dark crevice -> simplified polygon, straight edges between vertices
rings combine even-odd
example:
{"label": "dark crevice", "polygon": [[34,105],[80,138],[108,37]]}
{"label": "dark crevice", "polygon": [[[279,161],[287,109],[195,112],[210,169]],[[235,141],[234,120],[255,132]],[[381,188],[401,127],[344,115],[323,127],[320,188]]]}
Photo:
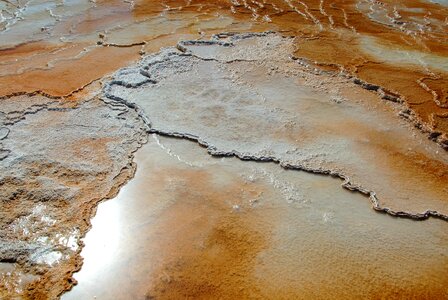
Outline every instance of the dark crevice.
{"label": "dark crevice", "polygon": [[[381,206],[375,192],[364,188],[358,185],[351,183],[349,177],[339,172],[322,168],[316,169],[296,164],[291,164],[273,156],[257,156],[246,154],[236,151],[227,152],[219,150],[214,146],[205,141],[198,136],[187,133],[175,132],[168,132],[154,128],[141,107],[120,97],[110,94],[110,89],[111,85],[106,85],[104,91],[105,96],[112,101],[117,101],[136,111],[147,127],[148,134],[156,134],[162,136],[174,138],[184,139],[195,142],[202,147],[206,148],[209,155],[216,157],[234,157],[244,161],[265,162],[271,162],[279,165],[283,168],[287,170],[305,171],[311,173],[332,176],[343,180],[342,187],[348,190],[361,193],[363,195],[369,197],[373,209],[378,212],[387,214],[391,216],[416,220],[425,220],[431,217],[443,220],[448,222],[448,215],[446,215],[434,210],[427,210],[421,213],[415,213],[404,211],[396,211],[389,208]],[[103,99],[106,103],[110,103],[107,100]]]}

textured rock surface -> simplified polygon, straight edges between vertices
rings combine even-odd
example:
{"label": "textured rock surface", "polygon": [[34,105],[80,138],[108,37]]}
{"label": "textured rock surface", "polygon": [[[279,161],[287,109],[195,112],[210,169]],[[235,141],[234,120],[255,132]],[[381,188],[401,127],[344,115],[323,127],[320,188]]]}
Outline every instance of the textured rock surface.
{"label": "textured rock surface", "polygon": [[157,55],[144,58],[134,70],[135,75],[131,77],[132,69],[128,68],[125,76],[120,72],[105,87],[106,96],[112,101],[125,104],[135,108],[154,132],[193,139],[208,147],[210,154],[226,156],[234,155],[244,159],[269,160],[278,162],[285,166],[338,176],[346,180],[345,187],[370,195],[375,208],[396,215],[423,218],[433,215],[446,219],[448,211],[448,166],[448,157],[447,153],[398,116],[404,106],[383,100],[374,100],[378,96],[355,84],[350,78],[315,72],[299,61],[290,58],[293,47],[292,40],[273,34],[263,34],[257,37],[248,34],[226,37],[208,42],[180,42],[177,48],[166,49]]}
{"label": "textured rock surface", "polygon": [[14,272],[2,272],[2,279],[0,285],[0,296],[6,298],[19,295],[28,296],[32,298],[54,298],[66,287],[72,284],[71,274],[80,267],[80,237],[84,235],[90,225],[90,218],[94,214],[96,205],[99,201],[114,196],[120,186],[126,182],[133,174],[135,167],[132,161],[132,154],[145,139],[143,124],[133,110],[121,105],[112,106],[106,104],[96,97],[78,102],[67,102],[36,95],[30,96],[23,96],[0,100],[0,108],[2,112],[2,126],[7,129],[8,135],[1,140],[2,157],[0,164],[0,270],[7,270],[14,265]]}
{"label": "textured rock surface", "polygon": [[11,0],[0,2],[2,17],[0,21],[0,53],[2,57],[0,75],[0,95],[39,91],[54,95],[66,95],[138,59],[140,54],[156,52],[162,47],[171,45],[182,39],[208,38],[211,34],[228,31],[238,32],[274,30],[295,37],[295,55],[322,69],[347,72],[398,97],[408,105],[420,127],[429,133],[439,134],[435,139],[448,148],[447,79],[447,28],[446,17],[448,10],[445,1],[411,0],[346,0],[342,1],[312,0],[299,1],[283,0],[244,1],[236,0],[179,0],[165,1],[127,0],[95,1],[84,0],[62,1]]}
{"label": "textured rock surface", "polygon": [[[98,202],[114,196],[118,190],[134,173],[133,154],[146,139],[147,132],[193,140],[205,147],[213,156],[235,156],[243,160],[274,162],[285,168],[329,175],[343,179],[343,187],[368,196],[375,209],[389,214],[408,218],[423,219],[433,216],[446,220],[447,204],[447,153],[400,115],[409,115],[407,108],[379,88],[342,74],[328,73],[314,69],[304,61],[293,57],[294,47],[293,39],[270,33],[256,34],[221,34],[208,41],[184,41],[157,54],[144,57],[137,65],[121,69],[110,79],[105,78],[101,95],[95,88],[64,98],[35,93],[1,98],[0,181],[1,219],[0,268],[2,276],[1,290],[2,296],[20,295],[33,298],[55,298],[75,283],[71,275],[81,267],[81,238],[86,233]],[[151,280],[155,287],[148,294],[163,294],[165,283]],[[192,292],[179,287],[171,296]],[[446,266],[446,254],[441,253],[441,265]],[[433,238],[435,243],[445,243],[436,234]],[[424,259],[426,250],[420,248],[419,259]],[[257,239],[255,230],[246,237]]]}
{"label": "textured rock surface", "polygon": [[[145,130],[197,141],[214,155],[275,162],[286,168],[329,174],[344,179],[343,185],[368,205],[367,195],[376,210],[406,218],[400,220],[360,209],[355,213],[341,207],[332,207],[354,222],[348,225],[365,229],[361,232],[340,230],[341,237],[347,235],[355,251],[351,253],[340,251],[327,262],[341,270],[351,254],[367,252],[369,247],[380,250],[370,257],[350,262],[353,278],[364,277],[354,294],[367,290],[375,297],[446,298],[446,235],[445,222],[431,218],[418,227],[408,218],[425,219],[431,216],[446,220],[448,192],[446,185],[448,137],[447,58],[447,7],[445,1],[400,0],[396,1],[347,0],[341,1],[312,0],[216,1],[194,0],[152,1],[142,0],[81,0],[69,1],[9,0],[0,2],[0,298],[25,297],[36,299],[54,298],[73,285],[72,273],[80,268],[82,241],[98,202],[114,196],[118,190],[134,173],[132,154],[146,139]],[[228,214],[226,192],[218,182],[208,182],[207,171],[180,170],[176,167],[160,173],[162,180],[153,180],[155,192],[174,199],[188,199],[193,203],[203,196],[209,199],[213,209],[197,210],[190,221],[188,204],[179,202],[171,216],[188,219],[180,234],[200,239],[195,249],[185,239],[176,245],[176,235],[159,240],[159,251],[173,250],[167,262],[174,264],[168,277],[162,264],[150,281],[156,287],[148,290],[147,281],[138,286],[149,296],[204,296],[229,283],[242,283],[224,271],[221,278],[209,270],[207,264],[229,270],[226,262],[219,259],[194,263],[201,254],[216,255],[215,245],[221,255],[241,263],[242,276],[249,274],[242,258],[224,251],[218,245],[238,245],[251,263],[265,245],[273,245],[270,258],[286,268],[260,268],[269,275],[263,286],[291,265],[291,273],[309,278],[316,274],[316,287],[309,283],[310,297],[319,285],[327,287],[332,279],[313,272],[297,274],[297,269],[314,270],[289,258],[294,249],[277,256],[269,233],[255,229],[260,219],[249,220]],[[201,212],[230,222],[212,223],[218,234],[211,237],[206,251],[202,252],[203,233],[193,224]],[[239,36],[220,34],[210,41],[213,34],[223,32],[261,32],[271,29],[291,38],[262,34]],[[292,239],[299,240],[305,236],[317,243],[324,240],[325,226]],[[383,276],[391,284],[368,290],[369,273],[375,274],[374,282],[380,283]],[[177,246],[191,250],[183,269],[176,269],[181,262]],[[231,197],[249,200],[249,196],[239,194],[238,187],[247,181],[236,181]],[[357,239],[359,234],[379,239],[380,247]],[[221,294],[234,298],[244,293],[232,286]],[[169,215],[161,224],[170,229],[177,225]],[[194,271],[201,275],[182,281],[181,277]],[[225,166],[231,174],[239,173],[238,167]],[[142,247],[141,241],[130,238],[128,243]],[[152,56],[145,56],[167,46],[172,47]],[[122,67],[112,80],[104,77]],[[308,215],[292,214],[294,222]],[[310,253],[286,238],[288,244]],[[239,231],[234,222],[248,225]],[[344,223],[340,219],[331,225],[336,228]],[[336,284],[349,285],[354,281],[344,280]],[[103,82],[105,95],[97,95]],[[375,217],[390,218],[380,224]],[[189,199],[182,191],[193,190]],[[400,256],[400,249],[413,255]],[[311,257],[324,270],[326,265]],[[389,268],[381,266],[382,255]],[[330,248],[338,242],[326,240]],[[370,225],[383,235],[373,234]],[[273,192],[267,202],[279,196]],[[297,286],[297,280],[283,275]],[[273,218],[271,224],[286,220]],[[394,237],[406,237],[396,243]],[[406,270],[413,275],[402,276]],[[288,172],[273,164],[281,172]]]}

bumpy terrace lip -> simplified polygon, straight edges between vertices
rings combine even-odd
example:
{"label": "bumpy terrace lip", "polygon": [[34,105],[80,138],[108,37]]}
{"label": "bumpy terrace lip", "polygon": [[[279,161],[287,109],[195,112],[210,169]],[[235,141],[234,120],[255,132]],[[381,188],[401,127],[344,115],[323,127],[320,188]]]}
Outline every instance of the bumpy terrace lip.
{"label": "bumpy terrace lip", "polygon": [[[0,162],[9,163],[10,177],[4,181],[7,186],[13,186],[20,176],[13,168],[20,165],[31,175],[37,188],[25,196],[36,202],[43,198],[47,203],[35,211],[31,208],[8,230],[8,243],[4,248],[2,262],[23,265],[25,272],[43,277],[21,292],[30,294],[52,289],[52,296],[57,297],[74,285],[73,273],[81,268],[80,247],[73,247],[73,240],[82,247],[81,239],[90,227],[90,219],[95,213],[96,205],[104,199],[112,198],[134,173],[133,155],[146,141],[148,134],[190,140],[207,149],[208,154],[215,157],[233,157],[246,161],[274,163],[284,169],[327,175],[341,179],[343,188],[368,196],[374,210],[391,216],[416,220],[435,218],[447,221],[445,190],[438,184],[447,175],[441,169],[436,180],[431,171],[447,164],[447,153],[412,125],[424,130],[399,96],[378,85],[370,84],[345,73],[318,71],[304,59],[294,57],[292,39],[273,32],[257,33],[224,33],[213,36],[210,41],[183,41],[154,55],[144,56],[138,64],[121,69],[111,78],[103,78],[101,91],[75,103],[63,102],[64,97],[55,97],[41,92],[16,94],[2,98],[8,100],[17,97],[32,103],[23,110],[13,109],[5,115],[8,133],[2,128],[0,139],[0,149],[6,153]],[[420,186],[414,185],[410,191],[399,191],[412,177],[412,171],[419,174]],[[42,211],[61,217],[61,207],[68,209],[64,221],[42,218]],[[57,205],[47,199],[51,184],[56,184]],[[36,129],[37,124],[41,124],[43,133],[28,140],[27,133]],[[20,234],[25,243],[10,248],[15,234]],[[49,170],[45,176],[51,180],[34,180],[40,169]],[[54,239],[39,240],[38,234],[54,234]],[[55,144],[54,149],[47,149],[38,142],[39,138],[51,145]],[[57,150],[71,151],[66,156],[58,157]],[[36,226],[34,235],[29,235],[28,225]],[[89,112],[82,119],[77,111]],[[72,148],[65,145],[71,138],[73,142]],[[400,113],[407,116],[407,120],[397,117]],[[77,128],[76,134],[69,130],[70,126]],[[14,207],[7,208],[20,216]],[[77,180],[73,174],[81,176],[83,180]],[[11,192],[9,200],[18,196]],[[51,226],[60,226],[52,233]],[[412,199],[423,194],[426,198]],[[422,205],[432,208],[420,210]],[[59,131],[67,135],[62,138]]]}
{"label": "bumpy terrace lip", "polygon": [[[324,298],[363,298],[373,294],[389,295],[399,288],[401,295],[440,295],[445,278],[444,258],[447,252],[444,236],[445,222],[432,218],[421,222],[374,213],[369,209],[369,202],[359,193],[352,193],[340,188],[338,180],[326,176],[284,169],[275,164],[241,160],[235,157],[213,158],[195,142],[152,134],[151,139],[136,153],[135,162],[139,165],[135,177],[123,188],[115,199],[101,204],[84,241],[86,245],[81,254],[84,259],[83,268],[73,276],[79,282],[71,291],[63,295],[64,300],[96,297],[101,299],[151,296],[155,298],[248,298]],[[429,288],[420,288],[422,283]]]}
{"label": "bumpy terrace lip", "polygon": [[[394,216],[422,220],[433,217],[448,221],[448,215],[438,211],[429,209],[423,212],[415,212],[403,210],[395,210],[382,206],[375,192],[361,185],[352,183],[349,176],[338,170],[311,167],[304,164],[295,164],[274,156],[257,155],[236,150],[225,151],[207,141],[207,139],[193,133],[160,129],[153,124],[139,103],[130,97],[127,99],[119,93],[113,91],[114,86],[123,87],[130,90],[138,88],[147,84],[157,85],[158,80],[154,78],[160,74],[151,74],[147,69],[156,64],[168,61],[173,57],[190,57],[204,61],[215,61],[220,63],[229,64],[236,62],[247,62],[256,61],[256,59],[235,58],[222,60],[210,57],[202,57],[189,50],[188,46],[205,46],[234,47],[236,43],[246,39],[274,36],[279,36],[273,32],[265,32],[263,33],[249,33],[245,34],[225,33],[214,35],[210,41],[198,40],[182,41],[177,44],[176,49],[165,50],[168,54],[159,58],[160,54],[153,55],[154,59],[145,66],[145,58],[142,65],[133,70],[127,68],[118,72],[114,79],[104,85],[103,92],[109,100],[122,103],[135,110],[146,124],[148,132],[166,136],[191,140],[206,148],[210,155],[218,157],[236,157],[242,160],[249,160],[263,162],[273,162],[286,169],[307,171],[313,173],[328,175],[339,178],[343,180],[342,187],[352,191],[356,191],[369,197],[373,210]],[[383,99],[404,104],[400,99],[387,93],[381,87],[365,83],[358,79],[343,73],[339,76],[348,77],[352,81],[367,90],[376,92]],[[301,60],[299,64],[308,70],[312,68]],[[325,72],[314,69],[313,72],[325,76]],[[365,182],[364,186],[369,186],[369,182]],[[402,106],[401,114],[406,107]]]}

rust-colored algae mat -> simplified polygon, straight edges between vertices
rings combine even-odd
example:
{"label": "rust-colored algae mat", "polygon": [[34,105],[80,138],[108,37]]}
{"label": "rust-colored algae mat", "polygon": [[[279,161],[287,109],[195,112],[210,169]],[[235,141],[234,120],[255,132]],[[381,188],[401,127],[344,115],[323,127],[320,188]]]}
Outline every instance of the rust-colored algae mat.
{"label": "rust-colored algae mat", "polygon": [[0,2],[0,299],[249,299],[448,299],[448,3],[443,0],[424,1],[322,0],[277,0],[69,1],[11,0]]}
{"label": "rust-colored algae mat", "polygon": [[100,205],[91,230],[87,235],[83,267],[75,277],[79,283],[63,299],[141,299],[205,299],[209,298],[228,299],[254,298],[267,299],[353,298],[442,298],[446,296],[447,272],[445,222],[433,219],[422,222],[394,218],[372,212],[364,196],[342,190],[338,181],[329,177],[282,169],[274,164],[263,164],[231,158],[218,159],[207,156],[205,150],[188,141],[155,137],[137,153],[136,160],[138,167],[135,178],[121,190],[117,198]]}

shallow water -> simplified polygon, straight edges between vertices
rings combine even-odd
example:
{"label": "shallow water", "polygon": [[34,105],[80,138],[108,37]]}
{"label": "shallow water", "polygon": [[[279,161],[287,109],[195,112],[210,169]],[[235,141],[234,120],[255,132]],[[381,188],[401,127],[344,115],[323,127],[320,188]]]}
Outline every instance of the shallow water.
{"label": "shallow water", "polygon": [[289,58],[293,46],[290,40],[272,34],[260,37],[248,38],[233,37],[233,46],[229,47],[217,45],[185,45],[186,54],[165,52],[142,61],[135,69],[126,69],[133,74],[145,71],[157,82],[133,86],[126,83],[133,82],[132,75],[118,73],[114,79],[121,84],[110,83],[110,99],[117,98],[139,106],[155,131],[170,134],[183,134],[197,137],[209,145],[211,152],[238,153],[242,156],[265,157],[274,157],[280,161],[316,170],[336,170],[364,189],[375,192],[381,205],[395,210],[422,213],[428,210],[435,210],[444,214],[448,213],[448,192],[446,185],[448,178],[448,154],[438,146],[397,116],[401,106],[382,101],[375,103],[369,99],[375,96],[348,80],[339,80],[324,74],[314,74]]}
{"label": "shallow water", "polygon": [[[428,129],[447,133],[445,77],[447,73],[446,66],[440,66],[448,54],[445,44],[447,31],[446,16],[448,11],[444,1],[387,1],[353,0],[335,3],[323,0],[291,1],[279,0],[259,1],[190,1],[178,0],[167,3],[163,1],[86,1],[82,0],[63,2],[30,0],[5,2],[0,8],[3,16],[3,31],[0,24],[0,44],[2,72],[0,78],[0,96],[9,95],[20,92],[32,92],[38,90],[57,96],[67,95],[104,76],[138,59],[140,53],[158,51],[160,47],[171,46],[187,34],[192,38],[207,38],[212,34],[222,32],[249,31],[256,32],[272,30],[297,37],[296,56],[304,58],[322,68],[333,70],[344,70],[366,81],[380,85],[403,96],[403,100],[410,103],[415,112]],[[373,38],[377,39],[373,48],[364,42]],[[419,81],[427,77],[432,80],[425,86]],[[71,76],[72,70],[77,70],[77,76]],[[405,54],[404,64],[398,64],[403,61],[401,54]],[[377,54],[386,51],[387,55]],[[111,51],[110,46],[117,47]]]}
{"label": "shallow water", "polygon": [[373,212],[367,197],[342,189],[337,180],[328,177],[297,171],[287,171],[272,163],[243,162],[234,158],[210,158],[204,149],[191,142],[154,136],[136,155],[138,168],[135,178],[112,200],[101,204],[84,241],[86,245],[82,252],[84,263],[81,271],[74,275],[79,284],[61,298],[66,299],[143,299],[150,296],[157,298],[231,298],[235,297],[272,298],[362,298],[409,297],[438,298],[447,296],[448,272],[448,244],[445,222],[433,219],[423,222],[395,218]]}
{"label": "shallow water", "polygon": [[364,51],[375,57],[379,60],[394,65],[410,65],[417,68],[421,68],[425,72],[429,73],[433,70],[448,72],[448,58],[445,56],[440,56],[418,51],[396,49],[383,46],[376,41],[376,39],[369,37],[361,38],[361,46]]}
{"label": "shallow water", "polygon": [[[116,199],[102,204],[84,249],[85,266],[77,276],[81,284],[64,297],[137,298],[208,298],[212,295],[234,298],[447,298],[446,223],[432,219],[417,223],[380,214],[371,209],[372,199],[398,213],[447,212],[448,87],[447,1],[303,0],[230,1],[176,0],[169,1],[85,0],[54,1],[32,0],[7,0],[0,3],[0,297],[56,298],[73,285],[72,273],[80,268],[81,237],[86,234],[98,203],[113,197],[134,173],[133,155],[145,140],[148,121],[153,130],[175,135],[200,136],[214,154],[239,154],[246,159],[269,157],[316,172],[328,171],[351,180],[345,186],[371,195],[370,199],[340,187],[340,179],[282,170],[278,165],[212,158],[196,145],[187,142],[162,139],[137,152],[140,171]],[[243,39],[241,48],[207,43],[214,34],[225,32],[257,33],[273,30],[272,39],[258,44],[257,39]],[[161,67],[139,70],[152,64],[150,55],[165,47],[171,48],[154,57],[160,58],[169,51],[185,54],[182,59],[165,60]],[[107,90],[113,78],[129,86]],[[115,95],[128,101],[126,105],[107,97]],[[203,45],[177,42],[200,39]],[[140,105],[139,116],[131,104]],[[220,34],[221,42],[233,39]]]}

